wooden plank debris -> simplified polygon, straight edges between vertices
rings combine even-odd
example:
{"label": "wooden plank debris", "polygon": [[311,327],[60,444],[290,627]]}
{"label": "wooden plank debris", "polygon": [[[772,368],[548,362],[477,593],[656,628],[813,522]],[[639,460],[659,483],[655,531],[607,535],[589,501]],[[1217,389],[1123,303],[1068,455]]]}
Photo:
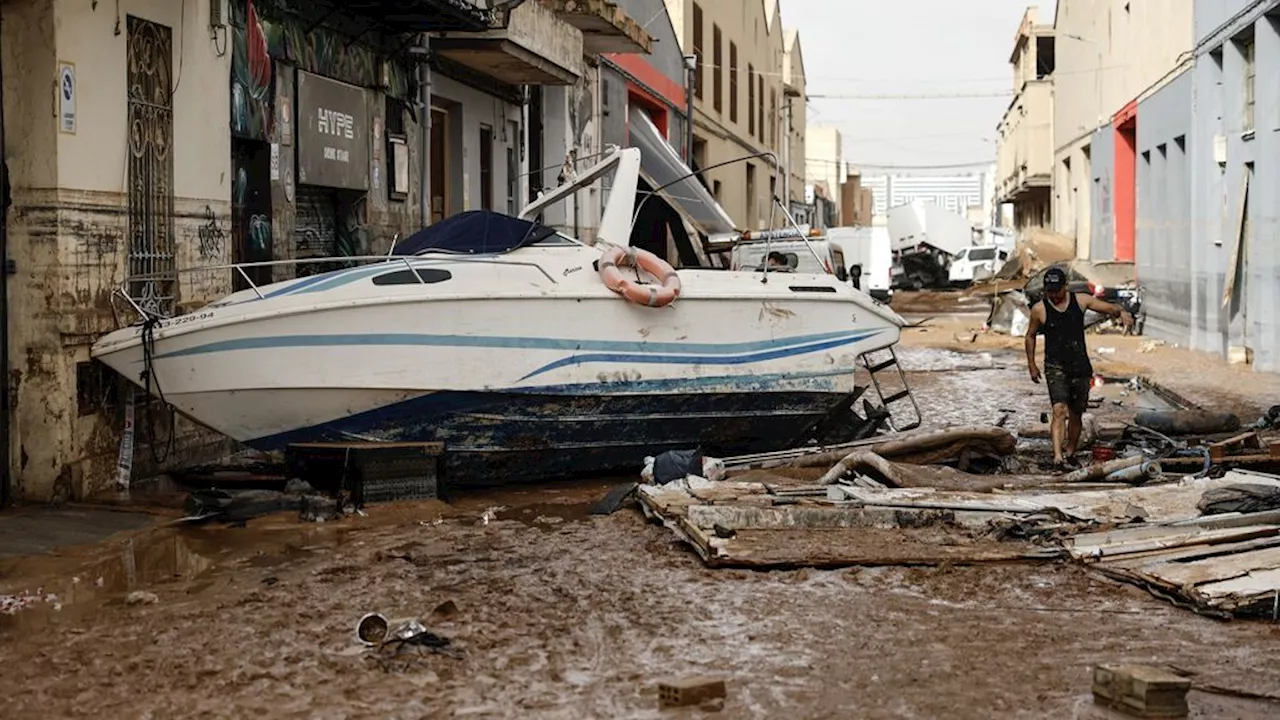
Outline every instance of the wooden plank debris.
{"label": "wooden plank debris", "polygon": [[[1008,542],[986,536],[991,524],[1009,516],[1003,513],[909,507],[879,506],[819,497],[779,498],[762,489],[756,497],[741,496],[729,501],[705,502],[693,496],[708,494],[704,487],[683,488],[679,482],[663,487],[641,486],[637,495],[647,515],[658,519],[695,550],[704,563],[711,567],[778,568],[812,567],[831,568],[859,565],[951,565],[1049,559],[1063,555],[1058,548],[1042,548],[1026,542]],[[867,489],[841,485],[831,487],[855,491]],[[771,499],[789,505],[768,504]]]}
{"label": "wooden plank debris", "polygon": [[[1071,556],[1109,577],[1142,586],[1161,596],[1187,604],[1197,611],[1220,616],[1258,615],[1280,620],[1280,510],[1254,513],[1239,513],[1189,518],[1101,532],[1081,533],[1063,543]],[[1206,490],[1243,482],[1269,484],[1280,482],[1280,477],[1235,470],[1209,486],[1200,485],[1192,496],[1194,500]]]}
{"label": "wooden plank debris", "polygon": [[[1260,438],[1256,430],[1238,435],[1228,439],[1209,444],[1210,457],[1213,461],[1218,462],[1224,460],[1228,455],[1259,454],[1265,452]],[[1242,451],[1255,451],[1249,453]]]}

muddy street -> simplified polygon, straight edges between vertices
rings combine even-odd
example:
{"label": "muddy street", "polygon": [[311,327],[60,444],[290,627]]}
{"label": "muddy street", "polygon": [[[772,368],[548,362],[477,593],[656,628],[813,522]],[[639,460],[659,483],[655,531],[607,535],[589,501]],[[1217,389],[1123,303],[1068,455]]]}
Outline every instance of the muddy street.
{"label": "muddy street", "polygon": [[[659,711],[655,691],[659,678],[711,674],[726,677],[729,692],[720,715],[734,718],[821,717],[1106,717],[1089,695],[1090,667],[1102,662],[1142,662],[1194,671],[1197,682],[1255,693],[1280,695],[1280,625],[1209,620],[1060,561],[977,566],[886,567],[758,572],[707,569],[686,546],[631,507],[612,516],[591,516],[590,507],[611,485],[603,481],[471,495],[454,501],[385,505],[335,523],[301,524],[294,515],[253,520],[245,527],[131,529],[95,544],[0,562],[0,594],[34,596],[28,607],[0,618],[7,668],[0,676],[0,717],[12,718],[83,717],[323,717],[642,718],[703,716],[710,710]],[[1038,389],[1026,382],[1018,357],[1003,350],[969,353],[906,347],[901,354],[931,424],[991,423],[1003,409],[1028,417],[1043,409]],[[373,610],[392,618],[417,616],[462,653],[371,657],[353,636],[357,619]],[[1193,717],[1274,717],[1276,704],[1192,691]]]}
{"label": "muddy street", "polygon": [[[1087,667],[1102,660],[1171,663],[1222,683],[1259,691],[1280,689],[1280,670],[1271,662],[1280,634],[1275,626],[1206,620],[1062,565],[967,568],[885,568],[757,573],[708,571],[666,532],[630,512],[602,518],[585,515],[599,486],[476,498],[448,507],[434,502],[400,507],[317,532],[286,523],[197,533],[151,530],[131,539],[136,562],[157,556],[149,577],[171,572],[180,579],[150,583],[147,603],[126,604],[124,587],[55,613],[8,617],[4,631],[8,669],[1,680],[3,717],[659,717],[652,686],[659,676],[717,673],[730,680],[725,717],[1091,717]],[[390,668],[367,659],[352,637],[355,620],[372,609],[392,617],[420,615],[465,652],[465,657],[413,656]],[[1198,707],[1232,708],[1237,717],[1264,717],[1263,709],[1208,697]],[[506,504],[488,524],[479,519],[492,502]],[[430,617],[431,609],[452,600],[457,612]],[[172,543],[183,549],[148,555],[148,549]]]}

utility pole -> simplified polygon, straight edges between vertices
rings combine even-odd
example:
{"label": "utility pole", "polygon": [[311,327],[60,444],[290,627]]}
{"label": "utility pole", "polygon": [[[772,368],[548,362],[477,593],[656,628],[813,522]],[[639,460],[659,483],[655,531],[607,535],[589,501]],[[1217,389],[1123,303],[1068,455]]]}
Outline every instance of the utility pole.
{"label": "utility pole", "polygon": [[684,56],[686,76],[686,137],[684,159],[686,164],[693,170],[694,119],[695,112],[694,105],[696,86],[696,71],[698,64],[698,56],[691,54]]}
{"label": "utility pole", "polygon": [[419,44],[410,49],[418,62],[419,102],[421,106],[419,127],[420,131],[419,164],[420,214],[420,227],[426,227],[431,224],[430,152],[431,148],[431,126],[432,122],[431,103],[431,80],[429,36],[423,32],[419,38]]}

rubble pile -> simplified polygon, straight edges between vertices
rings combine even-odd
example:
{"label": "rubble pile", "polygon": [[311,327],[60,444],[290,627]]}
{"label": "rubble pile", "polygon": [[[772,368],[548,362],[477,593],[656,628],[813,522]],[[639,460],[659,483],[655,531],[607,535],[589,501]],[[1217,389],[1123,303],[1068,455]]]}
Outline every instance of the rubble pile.
{"label": "rubble pile", "polygon": [[[1280,470],[1280,441],[1263,436],[1280,418],[1280,407],[1271,410],[1241,435],[1239,419],[1230,414],[1181,409],[1143,412],[1093,441],[1094,461],[1071,473],[1011,472],[1027,442],[1001,427],[970,427],[891,434],[832,448],[813,448],[717,461],[700,457],[683,465],[684,477],[656,476],[649,467],[636,491],[645,514],[668,527],[710,566],[767,569],[880,565],[946,565],[1072,559],[1110,578],[1139,585],[1176,604],[1213,616],[1280,615],[1273,599],[1280,595],[1280,475],[1240,469],[1241,465],[1260,462]],[[716,469],[715,480],[698,471],[705,467]]]}

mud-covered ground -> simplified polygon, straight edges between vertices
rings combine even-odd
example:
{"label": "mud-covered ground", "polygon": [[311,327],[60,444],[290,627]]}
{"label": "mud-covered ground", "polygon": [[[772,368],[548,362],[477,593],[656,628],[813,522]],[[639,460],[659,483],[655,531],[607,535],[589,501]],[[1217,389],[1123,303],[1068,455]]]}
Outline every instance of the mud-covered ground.
{"label": "mud-covered ground", "polygon": [[[153,528],[121,534],[95,545],[0,563],[0,595],[39,591],[39,600],[12,615],[0,614],[0,718],[249,718],[694,718],[1110,718],[1091,702],[1090,666],[1126,662],[1167,665],[1192,673],[1200,685],[1280,697],[1280,624],[1208,620],[1065,563],[755,573],[707,569],[669,533],[630,508],[611,516],[590,516],[587,509],[610,485],[601,482],[505,491],[455,500],[385,506],[336,523],[303,524],[290,516],[251,521],[247,527]],[[901,353],[930,425],[993,422],[1003,408],[1024,420],[1043,408],[1043,388],[1029,384],[1017,355],[997,346],[960,354],[930,347],[904,347]],[[419,616],[464,653],[412,655],[387,662],[369,658],[352,633],[359,616],[371,610],[393,617]],[[661,678],[715,673],[727,679],[728,697],[722,709],[659,711],[654,687]],[[1197,691],[1192,693],[1193,718],[1266,718],[1280,716],[1280,703]],[[432,613],[449,600],[456,610]]]}
{"label": "mud-covered ground", "polygon": [[[1098,662],[1152,662],[1195,671],[1200,682],[1280,695],[1280,626],[1253,622],[1226,623],[1205,619],[1062,564],[960,568],[891,568],[759,573],[707,570],[665,531],[631,512],[588,518],[585,504],[601,487],[476,498],[450,506],[428,503],[380,509],[372,517],[308,528],[284,517],[233,528],[181,531],[160,529],[105,544],[101,555],[65,557],[62,578],[79,564],[79,586],[109,577],[95,597],[11,616],[2,631],[6,670],[0,674],[0,717],[356,717],[629,718],[702,716],[702,711],[658,712],[653,684],[661,677],[715,672],[729,679],[724,718],[823,717],[1099,717],[1089,697],[1089,667]],[[451,638],[465,657],[411,656],[387,667],[363,657],[352,630],[362,612],[424,616],[451,599],[457,612],[428,620],[434,630]],[[1195,694],[1197,717],[1274,717],[1280,705]],[[155,595],[155,603],[126,604],[125,555]],[[479,520],[492,502],[506,503],[492,523]],[[48,559],[9,569],[32,574]]]}
{"label": "mud-covered ground", "polygon": [[[1238,413],[1244,423],[1252,422],[1270,407],[1280,403],[1280,374],[1255,372],[1248,365],[1229,365],[1218,356],[1165,343],[1152,337],[1128,336],[1113,331],[1104,333],[1089,332],[1087,342],[1096,372],[1117,376],[1146,376],[1206,409]],[[966,355],[993,354],[1022,369],[1022,378],[1026,377],[1022,338],[981,330],[989,309],[989,298],[966,292],[924,292],[895,294],[894,308],[919,325],[903,331],[901,347],[957,351]]]}

